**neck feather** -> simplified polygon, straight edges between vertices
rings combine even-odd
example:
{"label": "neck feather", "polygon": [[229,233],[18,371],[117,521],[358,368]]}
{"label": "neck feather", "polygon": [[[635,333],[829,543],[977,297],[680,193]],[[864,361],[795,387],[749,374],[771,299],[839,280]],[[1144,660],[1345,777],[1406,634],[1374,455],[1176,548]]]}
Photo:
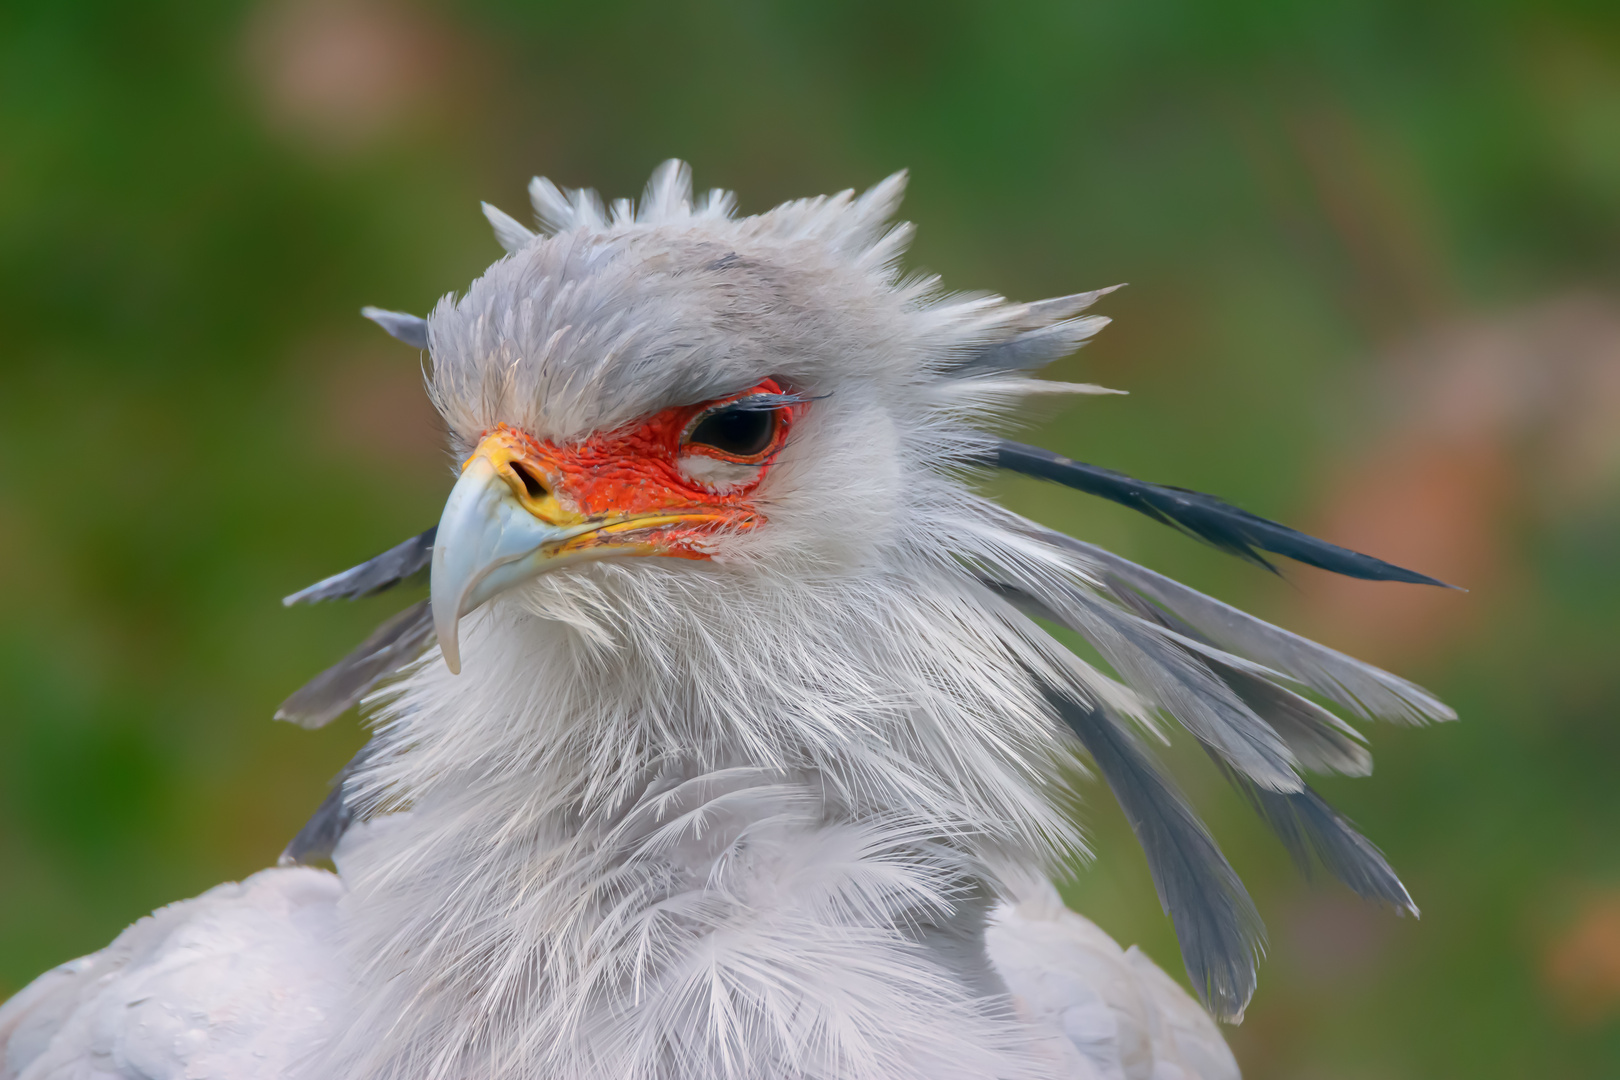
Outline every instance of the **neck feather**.
{"label": "neck feather", "polygon": [[[1029,648],[972,580],[945,571],[786,582],[744,573],[716,581],[684,567],[602,565],[540,579],[467,622],[464,673],[453,677],[431,656],[398,686],[376,714],[381,748],[351,791],[375,820],[340,852],[366,1006],[349,1029],[368,1036],[333,1048],[328,1067],[361,1076],[764,1076],[929,1077],[1029,1075],[1022,1032],[1007,1018],[975,939],[1003,868],[1046,865],[1078,844],[1066,807],[1061,744],[1025,671]],[[895,1024],[897,996],[910,1020]]]}

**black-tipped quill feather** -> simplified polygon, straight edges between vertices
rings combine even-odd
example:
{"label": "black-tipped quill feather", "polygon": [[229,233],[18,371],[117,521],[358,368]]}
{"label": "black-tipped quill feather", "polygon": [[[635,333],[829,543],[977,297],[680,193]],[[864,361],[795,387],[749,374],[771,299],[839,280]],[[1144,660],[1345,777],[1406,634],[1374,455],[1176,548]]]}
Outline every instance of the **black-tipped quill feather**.
{"label": "black-tipped quill feather", "polygon": [[1201,821],[1172,784],[1161,774],[1139,740],[1100,707],[1082,703],[1057,690],[1047,690],[1048,703],[1084,745],[1124,811],[1146,855],[1161,903],[1173,921],[1189,978],[1207,1007],[1223,1020],[1238,1021],[1256,986],[1256,955],[1263,949],[1264,927],[1249,895]]}
{"label": "black-tipped quill feather", "polygon": [[1027,534],[1050,545],[1073,553],[1087,572],[1101,576],[1116,593],[1138,592],[1194,628],[1223,649],[1284,674],[1361,716],[1413,724],[1457,719],[1455,712],[1421,687],[1267,622],[1101,548],[1025,521]]}
{"label": "black-tipped quill feather", "polygon": [[1308,786],[1296,793],[1277,793],[1258,787],[1217,760],[1225,775],[1246,797],[1283,844],[1300,870],[1308,876],[1314,860],[1362,898],[1387,904],[1399,911],[1419,915],[1418,908],[1380,850],[1362,835],[1320,795]]}
{"label": "black-tipped quill feather", "polygon": [[[1360,896],[1417,914],[1416,906],[1381,852],[1307,784],[1294,791],[1276,791],[1256,783],[1206,742],[1205,750],[1231,783],[1239,789],[1280,840],[1303,874],[1310,875],[1313,858]],[[1353,729],[1327,710],[1250,671],[1189,651],[1189,661],[1202,663],[1280,734],[1306,767],[1358,775],[1371,773],[1371,759]],[[1125,592],[1120,598],[1145,618],[1178,634],[1190,643],[1206,641],[1198,631],[1142,598]]]}
{"label": "black-tipped quill feather", "polygon": [[1358,732],[1334,714],[1306,698],[1265,678],[1204,657],[1204,665],[1277,734],[1288,747],[1301,768],[1314,772],[1334,772],[1350,776],[1366,776],[1372,772],[1372,759]]}
{"label": "black-tipped quill feather", "polygon": [[1074,589],[1053,598],[1049,610],[1055,620],[1084,636],[1125,679],[1176,718],[1179,723],[1227,762],[1261,785],[1278,790],[1296,790],[1301,782],[1294,770],[1296,761],[1290,749],[1277,733],[1199,659],[1145,622],[1082,590]]}
{"label": "black-tipped quill feather", "polygon": [[1052,481],[1119,503],[1267,569],[1275,569],[1261,552],[1280,555],[1350,577],[1451,587],[1442,581],[1310,536],[1238,508],[1214,496],[1175,487],[1146,482],[1104,468],[1075,461],[1039,447],[1003,440],[998,445],[995,460],[996,467]]}
{"label": "black-tipped quill feather", "polygon": [[[1279,684],[1274,678],[1223,660],[1224,654],[1208,637],[1148,599],[1128,589],[1114,589],[1116,599],[1145,620],[1176,633],[1190,661],[1198,662],[1232,691],[1256,715],[1284,741],[1301,767],[1317,772],[1334,772],[1354,776],[1370,775],[1373,763],[1359,733],[1342,719],[1316,703]],[[1189,645],[1205,646],[1195,656]]]}

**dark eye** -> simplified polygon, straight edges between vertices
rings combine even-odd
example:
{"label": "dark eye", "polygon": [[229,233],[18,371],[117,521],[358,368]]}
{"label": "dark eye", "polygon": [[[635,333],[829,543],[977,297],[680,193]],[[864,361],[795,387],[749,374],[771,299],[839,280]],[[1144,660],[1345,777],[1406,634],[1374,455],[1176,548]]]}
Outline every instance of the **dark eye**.
{"label": "dark eye", "polygon": [[692,430],[685,441],[690,445],[706,446],[727,455],[742,458],[754,457],[768,449],[776,435],[777,423],[776,410],[734,406],[717,410],[704,417]]}

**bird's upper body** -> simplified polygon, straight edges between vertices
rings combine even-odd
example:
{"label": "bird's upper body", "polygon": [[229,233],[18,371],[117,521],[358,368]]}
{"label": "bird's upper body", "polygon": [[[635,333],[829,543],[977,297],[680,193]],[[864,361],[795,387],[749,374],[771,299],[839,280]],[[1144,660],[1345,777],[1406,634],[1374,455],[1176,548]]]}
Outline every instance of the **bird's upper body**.
{"label": "bird's upper body", "polygon": [[[1217,1015],[1236,1019],[1252,990],[1259,922],[1241,884],[1138,736],[1167,714],[1185,725],[1270,821],[1364,895],[1411,906],[1383,859],[1301,781],[1302,770],[1368,771],[1358,733],[1299,690],[1310,689],[1363,715],[1414,721],[1450,715],[1421,689],[1275,628],[1100,550],[1048,532],[973,492],[972,474],[1010,447],[991,434],[1031,394],[1094,389],[1032,380],[1024,370],[1072,350],[1106,320],[1077,316],[1096,294],[1032,304],[949,294],[896,270],[909,227],[889,225],[902,181],[736,219],[724,192],[693,201],[685,166],[668,163],[636,208],[535,182],[541,235],[491,213],[508,255],[425,321],[430,389],[462,467],[432,542],[432,597],[411,615],[431,646],[367,699],[375,735],[338,792],[346,823],[332,873],[298,866],[267,870],[142,919],[104,951],[49,972],[0,1009],[0,1080],[62,1078],[709,1080],[915,1080],[1236,1077],[1236,1067],[1208,1015],[1164,972],[1063,907],[1048,879],[1086,853],[1073,814],[1079,748],[1108,782],[1140,836],[1198,992]],[[1074,628],[1097,646],[1107,674],[1059,646],[1031,616]]]}

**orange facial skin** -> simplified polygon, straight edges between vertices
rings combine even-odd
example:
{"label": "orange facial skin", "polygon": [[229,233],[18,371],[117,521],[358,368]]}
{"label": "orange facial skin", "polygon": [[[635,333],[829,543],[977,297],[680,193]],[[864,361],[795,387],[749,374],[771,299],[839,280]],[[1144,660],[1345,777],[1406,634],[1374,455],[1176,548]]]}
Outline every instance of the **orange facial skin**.
{"label": "orange facial skin", "polygon": [[[748,531],[766,520],[750,502],[807,403],[794,401],[771,409],[774,432],[764,451],[743,458],[687,439],[702,418],[733,402],[756,395],[785,393],[775,380],[767,379],[747,391],[712,401],[672,408],[621,428],[566,445],[541,440],[503,423],[488,431],[463,467],[481,455],[490,459],[524,508],[550,524],[571,525],[601,522],[597,528],[567,542],[562,550],[573,552],[611,546],[635,554],[657,554],[696,559],[709,559],[708,543],[718,531]],[[693,455],[749,466],[752,474],[739,483],[717,490],[682,474],[680,459]]]}

